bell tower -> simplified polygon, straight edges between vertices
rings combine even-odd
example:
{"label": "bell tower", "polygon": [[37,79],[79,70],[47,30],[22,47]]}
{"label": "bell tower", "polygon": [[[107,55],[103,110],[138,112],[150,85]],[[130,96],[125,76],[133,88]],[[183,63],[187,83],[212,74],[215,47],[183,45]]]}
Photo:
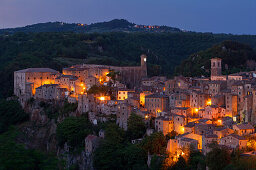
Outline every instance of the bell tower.
{"label": "bell tower", "polygon": [[218,58],[212,58],[211,61],[211,77],[217,76],[221,76],[222,74],[222,68],[221,63],[222,59]]}
{"label": "bell tower", "polygon": [[144,54],[142,54],[141,57],[141,76],[143,77],[147,77],[147,62],[146,64],[147,60],[147,56]]}

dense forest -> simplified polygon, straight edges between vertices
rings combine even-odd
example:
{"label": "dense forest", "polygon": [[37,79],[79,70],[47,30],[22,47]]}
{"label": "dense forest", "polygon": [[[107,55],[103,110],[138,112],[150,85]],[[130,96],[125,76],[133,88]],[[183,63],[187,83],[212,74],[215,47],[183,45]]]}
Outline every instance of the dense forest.
{"label": "dense forest", "polygon": [[13,71],[30,67],[49,67],[61,71],[63,67],[79,63],[91,63],[117,65],[140,65],[140,55],[144,53],[148,56],[148,72],[150,76],[160,74],[169,76],[173,75],[175,67],[190,55],[202,50],[206,49],[225,40],[232,40],[248,44],[255,50],[256,46],[256,36],[244,36],[221,34],[199,33],[124,33],[120,32],[98,33],[85,34],[81,33],[47,33],[24,33],[6,34],[0,36],[0,80],[1,86],[0,93],[2,97],[11,96],[13,87]]}
{"label": "dense forest", "polygon": [[217,44],[210,48],[196,53],[191,55],[188,59],[186,59],[176,68],[175,73],[177,74],[181,74],[185,76],[209,76],[210,74],[210,59],[216,57],[220,58],[222,59],[222,63],[223,73],[224,75],[241,71],[246,71],[255,70],[256,65],[255,60],[256,62],[256,52],[249,46],[245,44],[233,41],[224,41],[224,42]]}

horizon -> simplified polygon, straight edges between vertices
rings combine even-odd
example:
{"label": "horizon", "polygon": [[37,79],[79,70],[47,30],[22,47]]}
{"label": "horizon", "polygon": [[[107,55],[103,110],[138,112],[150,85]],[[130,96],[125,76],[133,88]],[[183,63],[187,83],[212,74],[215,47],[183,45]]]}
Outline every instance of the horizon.
{"label": "horizon", "polygon": [[129,1],[108,0],[110,1],[92,0],[77,0],[75,3],[70,1],[63,3],[59,3],[59,0],[48,0],[41,2],[30,0],[2,0],[0,3],[0,28],[13,28],[22,27],[39,23],[54,22],[58,21],[68,23],[86,23],[86,24],[110,21],[114,19],[125,19],[132,23],[144,25],[163,25],[195,32],[207,32],[216,33],[256,35],[256,22],[253,17],[256,10],[256,2],[251,0],[241,3],[241,0],[224,0],[226,1],[217,0],[213,2],[196,0],[192,2],[185,0],[179,1],[175,0],[171,1],[163,0],[157,2],[152,0]]}

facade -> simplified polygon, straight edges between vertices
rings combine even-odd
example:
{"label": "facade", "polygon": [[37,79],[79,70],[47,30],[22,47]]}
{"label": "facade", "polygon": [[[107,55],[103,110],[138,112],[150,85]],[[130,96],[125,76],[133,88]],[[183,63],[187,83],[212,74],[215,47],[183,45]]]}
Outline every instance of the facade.
{"label": "facade", "polygon": [[233,128],[235,132],[239,135],[243,136],[246,135],[253,134],[255,130],[253,126],[251,124],[247,123],[243,123],[241,124],[237,124],[233,125]]}
{"label": "facade", "polygon": [[35,95],[36,88],[37,88],[45,84],[54,84],[55,82],[54,80],[59,73],[55,70],[48,68],[30,68],[26,69],[17,71],[14,72],[14,95],[18,96],[21,102],[22,103],[23,103],[27,100]]}
{"label": "facade", "polygon": [[174,130],[174,122],[170,116],[160,116],[156,118],[155,121],[155,130],[156,128],[157,132],[161,132],[165,135],[166,135],[172,131]]}
{"label": "facade", "polygon": [[222,66],[221,59],[219,58],[212,58],[211,61],[211,80],[225,80],[227,79],[226,76],[222,76]]}
{"label": "facade", "polygon": [[157,94],[153,94],[151,95],[145,96],[145,107],[147,110],[149,112],[155,116],[157,112],[168,111],[169,109],[169,97],[165,95]]}
{"label": "facade", "polygon": [[43,99],[47,100],[52,99],[57,99],[58,93],[57,94],[58,90],[58,86],[59,88],[58,84],[45,84],[41,86],[37,88],[36,87],[35,98],[38,99]]}
{"label": "facade", "polygon": [[247,140],[243,137],[236,134],[233,134],[229,135],[220,139],[220,145],[224,145],[229,147],[235,149],[237,148],[242,149],[246,148],[247,144]]}
{"label": "facade", "polygon": [[120,126],[118,127],[125,129],[123,130],[127,130],[128,126],[128,119],[131,114],[132,110],[132,106],[126,103],[122,103],[118,105],[117,113],[116,114],[117,118],[117,122],[116,123]]}

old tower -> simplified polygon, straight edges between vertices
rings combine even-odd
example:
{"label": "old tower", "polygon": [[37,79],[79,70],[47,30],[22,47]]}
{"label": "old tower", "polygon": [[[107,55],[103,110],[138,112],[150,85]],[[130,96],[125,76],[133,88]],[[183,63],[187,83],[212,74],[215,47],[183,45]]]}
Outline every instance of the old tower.
{"label": "old tower", "polygon": [[212,58],[211,61],[211,77],[220,76],[222,75],[222,71],[221,60],[223,59],[217,58]]}
{"label": "old tower", "polygon": [[147,77],[147,62],[146,64],[147,60],[147,56],[143,54],[141,56],[141,77]]}

